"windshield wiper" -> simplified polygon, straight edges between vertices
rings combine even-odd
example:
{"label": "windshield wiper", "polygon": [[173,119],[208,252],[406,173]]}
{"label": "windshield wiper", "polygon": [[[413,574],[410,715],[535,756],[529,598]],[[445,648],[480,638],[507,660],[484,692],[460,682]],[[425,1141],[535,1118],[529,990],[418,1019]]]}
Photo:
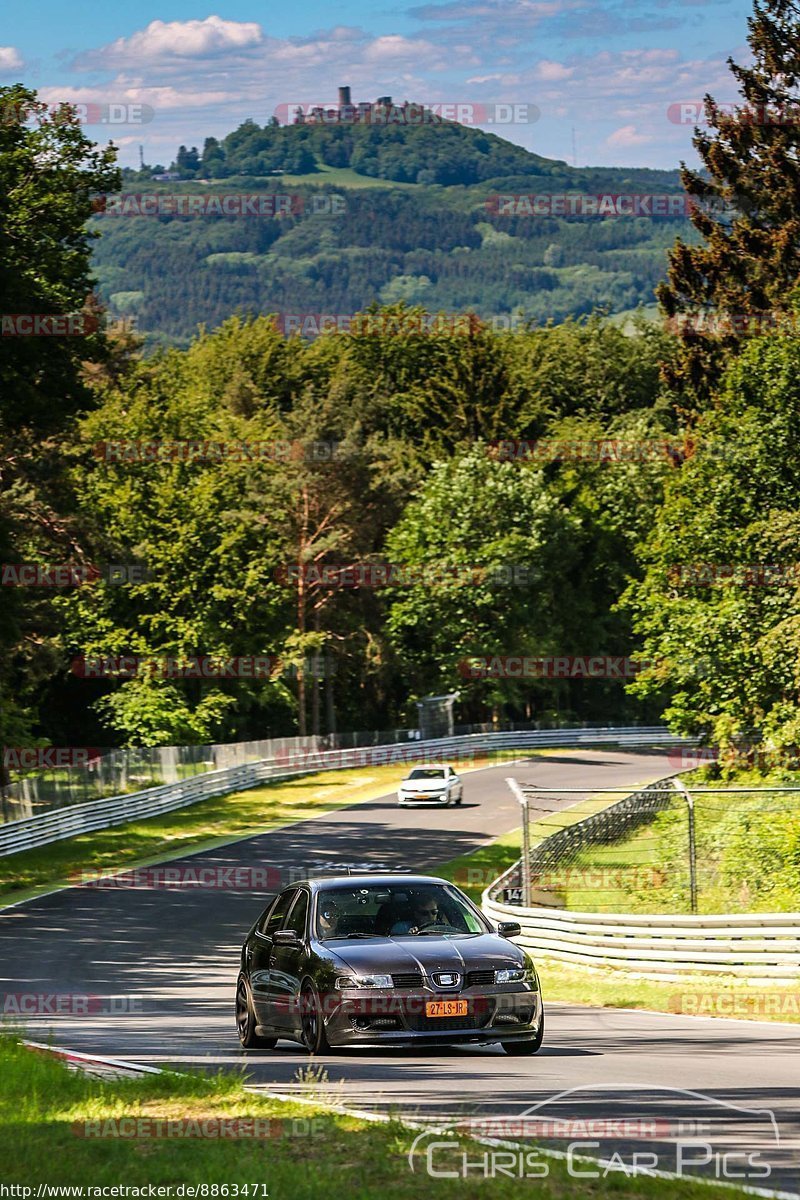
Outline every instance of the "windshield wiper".
{"label": "windshield wiper", "polygon": [[446,930],[421,930],[416,936],[464,937],[475,936],[480,936],[479,934],[468,931],[463,931],[455,929],[450,929]]}
{"label": "windshield wiper", "polygon": [[349,934],[341,934],[329,936],[322,939],[323,940],[342,940],[367,939],[378,937],[387,936],[382,934],[372,933],[356,932]]}

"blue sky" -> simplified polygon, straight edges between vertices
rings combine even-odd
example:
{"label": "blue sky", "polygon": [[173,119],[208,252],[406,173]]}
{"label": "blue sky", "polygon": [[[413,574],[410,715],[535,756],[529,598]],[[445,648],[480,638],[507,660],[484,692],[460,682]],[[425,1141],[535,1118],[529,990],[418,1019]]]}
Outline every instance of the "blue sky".
{"label": "blue sky", "polygon": [[[0,35],[0,84],[20,80],[38,89],[46,101],[148,106],[153,118],[138,126],[135,109],[117,108],[117,115],[133,115],[134,121],[113,130],[123,164],[134,165],[142,142],[146,161],[169,163],[180,143],[201,146],[206,135],[222,136],[249,116],[262,124],[283,103],[333,102],[338,84],[350,83],[355,101],[385,95],[424,103],[535,104],[539,118],[494,128],[503,136],[549,157],[573,160],[573,131],[578,165],[675,167],[681,158],[694,162],[690,125],[675,106],[700,100],[706,91],[722,102],[737,98],[725,58],[747,61],[746,20],[752,5],[741,0],[435,0],[391,6],[382,0],[357,4],[350,0],[274,5],[245,2],[214,3],[210,9],[185,0],[116,7],[92,2],[79,6],[42,0],[15,8],[15,19]],[[103,141],[108,136],[102,126],[92,124],[86,131]]]}

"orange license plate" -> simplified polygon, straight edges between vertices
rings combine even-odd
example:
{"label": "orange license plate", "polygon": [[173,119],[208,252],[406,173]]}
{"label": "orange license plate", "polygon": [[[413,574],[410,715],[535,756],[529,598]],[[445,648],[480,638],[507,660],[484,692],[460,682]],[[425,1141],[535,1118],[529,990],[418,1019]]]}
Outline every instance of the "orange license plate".
{"label": "orange license plate", "polygon": [[446,1000],[442,1001],[434,1001],[426,1002],[425,1009],[427,1017],[446,1017],[465,1016],[468,1012],[468,1002],[465,1000]]}

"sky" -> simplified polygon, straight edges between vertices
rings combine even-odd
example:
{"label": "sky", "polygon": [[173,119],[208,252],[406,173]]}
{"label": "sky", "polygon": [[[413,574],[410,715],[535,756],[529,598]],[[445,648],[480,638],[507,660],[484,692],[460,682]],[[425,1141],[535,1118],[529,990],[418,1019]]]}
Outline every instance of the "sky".
{"label": "sky", "polygon": [[448,0],[390,5],[384,0],[265,4],[250,0],[218,1],[210,11],[193,0],[140,0],[135,6],[41,0],[14,8],[14,20],[0,25],[0,85],[21,81],[37,90],[46,102],[86,104],[87,133],[101,143],[113,138],[123,165],[136,165],[143,144],[145,162],[170,164],[180,143],[201,148],[206,136],[222,137],[249,117],[261,124],[290,104],[334,103],[339,85],[350,84],[354,102],[385,96],[429,104],[463,104],[472,121],[540,154],[579,165],[676,167],[681,159],[696,163],[691,143],[694,106],[709,91],[719,103],[736,101],[736,90],[725,60],[749,61],[746,21],[752,6],[744,0]]}

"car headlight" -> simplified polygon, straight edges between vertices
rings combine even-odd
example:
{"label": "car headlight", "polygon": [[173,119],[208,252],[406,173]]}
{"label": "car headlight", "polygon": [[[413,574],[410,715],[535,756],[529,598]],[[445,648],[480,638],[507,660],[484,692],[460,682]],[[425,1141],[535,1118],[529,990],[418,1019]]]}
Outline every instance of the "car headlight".
{"label": "car headlight", "polygon": [[495,971],[495,984],[504,984],[514,982],[521,982],[525,980],[527,972],[525,968],[513,968],[509,969],[500,969]]}
{"label": "car headlight", "polygon": [[375,974],[362,977],[356,976],[344,976],[336,978],[336,987],[340,990],[353,990],[367,988],[389,989],[393,987],[392,975]]}
{"label": "car headlight", "polygon": [[520,982],[526,982],[530,984],[533,990],[538,990],[538,978],[532,962],[524,967],[501,969],[495,970],[495,984],[502,984]]}

